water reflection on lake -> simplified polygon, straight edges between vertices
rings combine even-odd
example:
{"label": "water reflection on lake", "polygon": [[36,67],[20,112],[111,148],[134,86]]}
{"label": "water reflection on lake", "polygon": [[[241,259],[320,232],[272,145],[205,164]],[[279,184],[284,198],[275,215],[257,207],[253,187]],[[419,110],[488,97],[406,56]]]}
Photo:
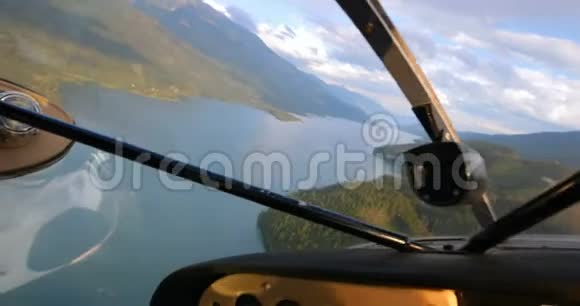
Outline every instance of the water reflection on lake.
{"label": "water reflection on lake", "polygon": [[[156,284],[172,270],[197,262],[225,256],[263,251],[256,223],[257,214],[264,208],[259,205],[196,185],[186,190],[172,191],[163,186],[158,172],[141,168],[130,162],[123,162],[120,168],[125,174],[116,189],[105,191],[95,187],[89,169],[111,170],[111,162],[106,155],[86,146],[76,144],[68,156],[57,165],[33,176],[2,182],[0,196],[1,203],[12,203],[12,210],[3,210],[4,218],[0,218],[0,247],[4,250],[0,259],[10,264],[0,263],[0,286],[0,303],[14,305],[73,305],[101,305],[105,304],[140,305],[146,304]],[[317,186],[336,183],[336,148],[341,143],[350,151],[366,152],[366,160],[348,167],[347,176],[352,177],[356,169],[367,169],[367,179],[382,173],[383,169],[372,170],[375,162],[369,146],[362,140],[360,124],[333,118],[301,118],[303,122],[282,122],[267,113],[240,105],[200,99],[178,103],[160,101],[92,87],[70,85],[63,88],[63,105],[73,116],[78,124],[164,154],[179,152],[196,166],[209,153],[218,152],[232,160],[234,177],[243,179],[243,159],[253,152],[271,153],[276,152],[284,154],[291,164],[291,189],[295,189],[297,182],[306,178],[310,159],[315,152],[330,152],[331,160],[321,165]],[[64,221],[65,225],[53,225],[49,220],[72,207],[91,212],[84,223]],[[76,249],[69,253],[42,246],[52,244],[51,239],[58,240],[61,244],[94,242],[99,248],[84,247],[90,254]],[[59,265],[54,264],[43,271],[31,271],[30,259],[33,255],[41,263],[58,263],[60,258],[66,258]],[[279,176],[282,169],[276,168],[271,188],[284,193]],[[254,168],[252,183],[263,186],[265,182],[258,169]],[[75,265],[67,266],[70,261],[88,254],[93,256]],[[58,229],[40,235],[45,224]],[[400,141],[410,141],[412,136],[401,133]],[[45,241],[34,241],[39,234]],[[212,167],[213,171],[225,171],[219,167]]]}

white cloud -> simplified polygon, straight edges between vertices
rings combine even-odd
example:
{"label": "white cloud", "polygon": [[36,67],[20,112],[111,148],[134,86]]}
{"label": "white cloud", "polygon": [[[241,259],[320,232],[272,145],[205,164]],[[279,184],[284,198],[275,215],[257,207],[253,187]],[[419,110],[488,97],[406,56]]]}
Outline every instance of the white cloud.
{"label": "white cloud", "polygon": [[354,82],[363,80],[364,82],[375,83],[379,85],[382,84],[386,86],[391,86],[395,84],[393,79],[386,71],[376,70],[371,70],[361,66],[335,60],[332,59],[325,62],[313,62],[307,65],[308,70],[316,74],[327,81],[331,81]]}
{"label": "white cloud", "polygon": [[574,41],[560,38],[548,37],[532,33],[520,33],[501,30],[495,33],[495,38],[498,45],[523,54],[534,60],[539,61],[552,66],[551,68],[557,68],[567,70],[580,71],[580,44]]}
{"label": "white cloud", "polygon": [[555,19],[568,16],[574,16],[578,9],[578,4],[577,0],[554,0],[550,1],[540,0],[498,0],[476,1],[454,0],[439,0],[435,1],[415,0],[382,0],[388,6],[395,5],[404,6],[422,10],[443,11],[448,12],[449,15],[485,19],[503,20],[507,19],[526,18],[550,17]]}
{"label": "white cloud", "polygon": [[[580,36],[568,37],[556,28],[542,27],[543,33],[533,33],[533,27],[526,28],[526,24],[532,24],[539,18],[566,18],[577,12],[580,5],[577,1],[565,0],[550,2],[531,0],[525,2],[509,0],[493,0],[482,2],[455,0],[426,1],[420,0],[383,0],[385,7],[394,20],[432,82],[440,99],[460,129],[506,132],[580,128],[580,60]],[[290,25],[294,35],[286,35],[287,25],[273,23],[271,18],[254,18],[269,21],[259,25],[257,33],[264,42],[279,54],[290,60],[303,70],[314,74],[329,83],[341,85],[371,98],[393,110],[410,113],[409,107],[392,79],[357,30],[335,4],[322,1],[297,0],[288,4],[304,13]],[[502,28],[505,24],[516,25],[519,30],[525,29],[528,33]],[[571,21],[573,25],[580,25],[580,19],[576,18]],[[565,36],[549,36],[555,31]]]}
{"label": "white cloud", "polygon": [[[392,78],[380,64],[379,60],[371,53],[372,59],[379,63],[378,68],[371,68],[355,63],[338,59],[333,55],[338,54],[344,54],[343,49],[353,46],[349,37],[355,37],[356,32],[344,29],[335,29],[331,32],[323,27],[305,23],[300,25],[291,27],[287,25],[274,25],[262,23],[258,25],[258,36],[272,49],[282,56],[298,61],[302,70],[316,75],[323,80],[330,84],[341,85],[375,100],[383,105],[385,95],[394,96],[391,92],[395,84]],[[294,34],[290,36],[284,34],[289,30]],[[408,104],[398,99],[394,99],[399,103]],[[345,35],[335,35],[341,32]],[[372,52],[369,47],[367,52]],[[376,100],[379,96],[381,101]]]}
{"label": "white cloud", "polygon": [[454,109],[449,110],[449,114],[453,120],[455,126],[462,130],[473,131],[477,131],[486,133],[497,134],[516,134],[524,132],[524,130],[512,127],[505,123],[491,119],[487,119],[477,114],[472,113]]}
{"label": "white cloud", "polygon": [[[527,130],[543,130],[546,126],[541,122],[550,122],[552,127],[559,126],[563,129],[580,128],[580,123],[573,119],[580,116],[575,98],[580,96],[569,83],[574,80],[559,80],[547,69],[521,68],[538,61],[545,62],[554,67],[557,63],[569,66],[580,60],[572,56],[576,51],[576,43],[566,40],[505,31],[491,28],[488,34],[459,28],[455,31],[442,32],[423,27],[410,27],[403,30],[412,48],[417,51],[420,63],[432,81],[440,99],[447,109],[458,117],[453,118],[462,129],[502,132]],[[408,105],[401,99],[396,84],[380,64],[359,65],[365,61],[357,58],[376,58],[370,49],[353,27],[337,26],[331,29],[315,25],[303,24],[293,27],[296,36],[291,39],[276,34],[286,28],[282,25],[274,26],[262,24],[259,31],[260,37],[272,48],[282,55],[300,60],[302,69],[315,74],[327,82],[345,86],[395,110],[408,111]],[[546,50],[549,44],[563,47],[558,50]],[[520,121],[508,120],[510,116],[520,116]],[[407,20],[410,24],[417,25],[418,20]],[[525,123],[526,116],[535,120]],[[475,111],[479,108],[486,111]]]}
{"label": "white cloud", "polygon": [[[576,2],[557,3],[532,1],[525,5],[515,5],[513,1],[491,1],[484,4],[454,0],[444,0],[435,2],[410,0],[406,1],[391,0],[384,1],[391,14],[405,16],[397,26],[408,39],[412,49],[420,50],[425,42],[419,43],[409,34],[421,29],[428,32],[435,49],[429,57],[418,57],[427,74],[438,88],[454,102],[447,108],[461,118],[452,118],[456,121],[468,122],[462,118],[473,118],[476,114],[480,120],[491,120],[503,126],[511,126],[513,130],[536,131],[550,129],[580,129],[580,70],[580,43],[572,38],[554,37],[546,34],[509,31],[500,27],[504,23],[519,24],[534,23],[532,16],[542,17],[551,16],[546,12],[565,15],[578,10],[580,4]],[[562,4],[566,9],[552,7]]]}
{"label": "white cloud", "polygon": [[364,76],[368,76],[370,72],[361,67],[346,63],[335,61],[329,61],[327,62],[317,63],[313,63],[308,66],[311,70],[328,78],[335,79],[353,79],[360,78]]}
{"label": "white cloud", "polygon": [[523,89],[519,89],[507,88],[508,89],[504,89],[503,93],[506,97],[509,100],[517,103],[519,102],[532,101],[536,99],[536,97],[528,91]]}
{"label": "white cloud", "polygon": [[[578,118],[580,118],[580,80],[561,77],[555,77],[547,73],[524,68],[518,68],[514,71],[523,81],[528,83],[528,90],[535,99],[532,100],[532,111],[534,116],[558,123],[570,128],[578,128],[580,125]],[[530,100],[527,98],[525,102]]]}
{"label": "white cloud", "polygon": [[297,27],[290,29],[294,34],[292,35],[287,35],[289,26],[283,24],[279,25],[274,25],[263,23],[258,24],[258,31],[257,35],[271,48],[275,51],[284,55],[297,59],[308,61],[321,62],[329,60],[327,49],[328,47],[316,34],[316,30],[309,29],[303,26]]}
{"label": "white cloud", "polygon": [[486,42],[473,37],[463,32],[459,32],[454,37],[453,35],[452,40],[462,46],[466,47],[481,48],[486,48],[490,45]]}
{"label": "white cloud", "polygon": [[229,18],[231,18],[231,17],[225,5],[215,0],[203,0],[203,2],[210,6],[215,10],[223,14]]}

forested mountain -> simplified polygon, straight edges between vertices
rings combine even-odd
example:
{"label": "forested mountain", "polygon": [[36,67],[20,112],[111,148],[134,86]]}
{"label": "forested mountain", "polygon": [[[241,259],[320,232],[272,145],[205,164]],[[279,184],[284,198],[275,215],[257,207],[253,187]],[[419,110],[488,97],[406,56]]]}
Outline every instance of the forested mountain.
{"label": "forested mountain", "polygon": [[201,1],[183,0],[109,0],[87,1],[59,0],[7,0],[0,2],[0,47],[2,70],[0,77],[22,84],[48,96],[52,100],[58,101],[60,85],[69,82],[80,83],[89,82],[104,87],[128,91],[140,95],[172,100],[180,100],[190,97],[205,97],[247,105],[267,111],[284,120],[294,120],[293,114],[339,117],[359,121],[364,119],[365,113],[360,107],[337,98],[324,82],[299,70],[273,52],[255,35]]}
{"label": "forested mountain", "polygon": [[[339,185],[335,185],[319,189],[293,193],[293,197],[351,216],[358,218],[374,225],[416,235],[428,235],[427,225],[424,223],[412,197],[393,189],[393,181],[391,177],[386,177],[383,182],[384,188],[379,191],[375,182],[365,182],[354,190],[346,189]],[[280,212],[269,209],[259,215],[258,224],[262,234],[263,243],[267,250],[327,248],[345,247],[363,242],[363,240],[341,232]]]}
{"label": "forested mountain", "polygon": [[91,82],[103,87],[118,89],[142,95],[168,99],[178,99],[190,96],[206,96],[226,100],[240,100],[249,103],[263,103],[257,90],[234,78],[228,68],[183,42],[159,25],[157,21],[143,14],[125,0],[74,1],[70,0],[8,0],[0,2],[0,46],[2,70],[0,76],[32,88],[57,101],[60,85],[66,82]]}
{"label": "forested mountain", "polygon": [[[395,190],[392,176],[384,176],[382,184],[377,185],[377,181],[366,182],[352,190],[337,185],[315,190],[297,192],[292,196],[308,202],[352,216],[356,217],[369,223],[412,236],[445,235],[468,235],[474,233],[479,227],[468,206],[449,208],[439,208],[429,207],[419,202],[406,187]],[[499,215],[503,215],[572,173],[572,169],[555,162],[527,160],[508,147],[479,141],[469,141],[468,145],[481,153],[486,161],[489,179],[489,186],[494,202],[494,208]],[[260,215],[259,224],[265,245],[269,250],[346,247],[361,242],[361,240],[280,212],[269,210]],[[580,226],[576,224],[580,213],[580,208],[569,210],[534,228],[531,232],[563,234],[580,232]],[[391,149],[384,150],[390,153]]]}
{"label": "forested mountain", "polygon": [[240,79],[253,88],[257,88],[265,101],[278,108],[297,114],[339,117],[361,121],[365,120],[365,114],[359,106],[336,97],[328,85],[314,76],[301,71],[271,50],[253,33],[230,20],[224,15],[203,2],[199,2],[194,5],[185,5],[173,10],[162,9],[155,5],[137,1],[137,6],[145,12],[160,22],[163,27],[204,54],[231,68],[236,78]]}

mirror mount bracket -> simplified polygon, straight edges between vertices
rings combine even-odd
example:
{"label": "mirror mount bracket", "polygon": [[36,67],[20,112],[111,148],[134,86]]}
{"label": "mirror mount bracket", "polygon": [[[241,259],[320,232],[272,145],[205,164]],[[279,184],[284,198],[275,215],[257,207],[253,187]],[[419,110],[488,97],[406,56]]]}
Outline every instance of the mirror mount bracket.
{"label": "mirror mount bracket", "polygon": [[467,204],[470,205],[479,224],[484,227],[494,222],[496,217],[491,205],[491,199],[487,190],[487,173],[484,160],[479,153],[465,145],[455,142],[441,141],[426,144],[412,149],[404,153],[405,171],[411,188],[416,196],[426,204],[439,207],[447,207]]}

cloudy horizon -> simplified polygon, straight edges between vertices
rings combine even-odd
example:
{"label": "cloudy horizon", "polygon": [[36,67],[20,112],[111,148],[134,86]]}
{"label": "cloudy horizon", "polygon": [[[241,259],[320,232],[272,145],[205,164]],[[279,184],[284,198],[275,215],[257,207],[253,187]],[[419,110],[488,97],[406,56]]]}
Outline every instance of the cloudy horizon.
{"label": "cloudy horizon", "polygon": [[[543,131],[563,131],[580,129],[580,86],[580,34],[573,31],[580,23],[573,15],[580,7],[580,3],[570,0],[548,2],[536,0],[528,1],[489,0],[484,3],[475,3],[458,0],[425,1],[415,0],[382,0],[384,7],[394,21],[436,89],[440,99],[458,129],[490,133],[523,133]],[[412,117],[411,109],[396,84],[354,26],[333,0],[289,0],[263,3],[257,0],[204,0],[211,6],[258,36],[273,50],[302,70],[313,74],[329,84],[339,85],[377,101],[389,111],[402,117]]]}

